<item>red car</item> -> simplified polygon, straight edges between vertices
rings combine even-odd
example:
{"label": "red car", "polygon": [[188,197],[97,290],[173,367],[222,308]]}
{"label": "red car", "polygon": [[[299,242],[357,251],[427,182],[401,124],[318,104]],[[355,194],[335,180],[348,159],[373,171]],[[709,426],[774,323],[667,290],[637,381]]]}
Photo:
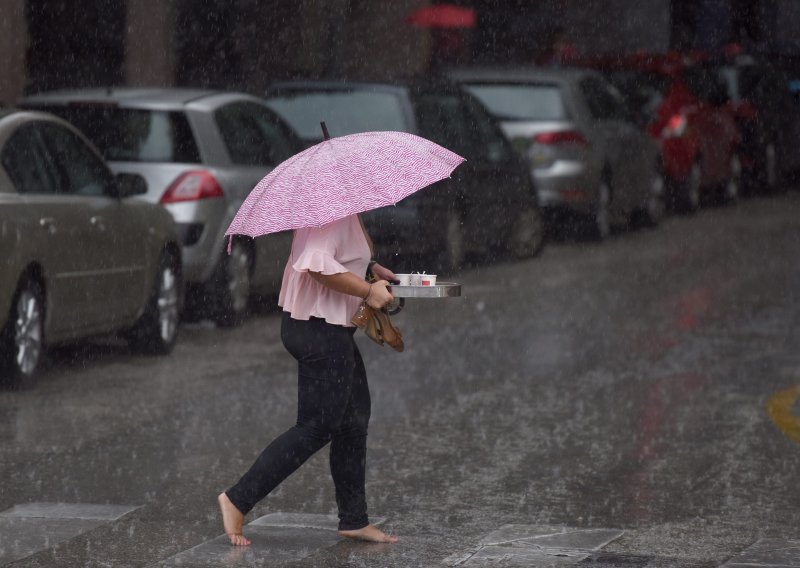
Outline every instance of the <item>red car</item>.
{"label": "red car", "polygon": [[664,172],[669,184],[671,200],[676,209],[692,211],[698,208],[703,198],[715,193],[727,200],[737,199],[740,190],[742,166],[738,153],[740,136],[734,112],[729,102],[726,86],[717,75],[703,67],[689,63],[674,55],[635,55],[611,60],[595,60],[584,63],[604,72],[626,99],[637,116],[637,120],[653,138],[660,142]]}

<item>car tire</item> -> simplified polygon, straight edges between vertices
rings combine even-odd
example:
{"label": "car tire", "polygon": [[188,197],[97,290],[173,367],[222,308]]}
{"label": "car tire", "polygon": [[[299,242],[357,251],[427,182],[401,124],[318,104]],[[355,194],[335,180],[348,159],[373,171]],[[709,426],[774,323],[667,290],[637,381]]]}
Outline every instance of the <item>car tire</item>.
{"label": "car tire", "polygon": [[165,355],[170,353],[173,349],[177,339],[180,316],[180,304],[182,280],[179,262],[174,254],[164,251],[160,258],[158,270],[150,297],[142,315],[133,327],[127,334],[128,343],[135,352],[156,355]]}
{"label": "car tire", "polygon": [[590,237],[596,241],[604,241],[611,233],[611,203],[612,195],[610,183],[605,178],[601,183],[598,189],[598,197],[594,212],[591,217],[590,230]]}
{"label": "car tire", "polygon": [[512,228],[510,248],[513,257],[517,259],[522,259],[534,257],[543,249],[545,243],[546,229],[544,217],[540,209],[533,205],[522,206],[522,208],[517,214]]}
{"label": "car tire", "polygon": [[678,187],[676,198],[676,208],[683,213],[694,213],[699,209],[701,202],[701,195],[702,173],[700,162],[696,161],[692,165],[689,173],[685,180]]}
{"label": "car tire", "polygon": [[39,282],[31,278],[25,278],[20,284],[14,298],[8,322],[0,337],[0,378],[5,386],[14,389],[24,388],[31,385],[45,353],[44,334],[45,303],[42,288]]}
{"label": "car tire", "polygon": [[765,190],[769,192],[774,192],[778,189],[779,183],[779,174],[777,152],[775,144],[771,142],[767,144],[764,150],[763,162],[761,170],[761,182]]}
{"label": "car tire", "polygon": [[215,284],[216,308],[214,318],[217,324],[223,327],[234,327],[242,323],[248,312],[251,289],[253,262],[252,250],[244,240],[234,240],[231,246],[230,254],[224,253],[214,279]]}

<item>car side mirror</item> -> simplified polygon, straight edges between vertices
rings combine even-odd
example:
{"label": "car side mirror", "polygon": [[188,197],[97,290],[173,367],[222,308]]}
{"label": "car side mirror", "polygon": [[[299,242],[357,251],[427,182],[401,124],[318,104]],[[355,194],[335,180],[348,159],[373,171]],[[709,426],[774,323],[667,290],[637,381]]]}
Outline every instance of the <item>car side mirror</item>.
{"label": "car side mirror", "polygon": [[140,174],[120,173],[114,177],[114,192],[115,196],[121,199],[137,195],[142,195],[147,193],[148,189],[146,180]]}

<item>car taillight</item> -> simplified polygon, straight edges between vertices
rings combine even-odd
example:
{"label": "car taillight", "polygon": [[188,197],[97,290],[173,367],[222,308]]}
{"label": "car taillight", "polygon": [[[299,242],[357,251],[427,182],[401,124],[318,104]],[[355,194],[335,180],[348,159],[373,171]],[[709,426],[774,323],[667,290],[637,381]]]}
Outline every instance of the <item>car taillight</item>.
{"label": "car taillight", "polygon": [[537,144],[552,145],[564,145],[587,146],[588,142],[584,136],[578,131],[570,130],[568,131],[563,131],[545,132],[537,134],[533,137],[533,143]]}
{"label": "car taillight", "polygon": [[167,189],[160,200],[160,204],[166,204],[180,202],[201,200],[202,199],[224,197],[224,192],[216,179],[210,172],[203,170],[185,172],[177,178]]}
{"label": "car taillight", "polygon": [[685,115],[681,114],[676,114],[671,116],[662,130],[661,135],[665,138],[674,138],[683,136],[686,132],[688,124],[688,121]]}

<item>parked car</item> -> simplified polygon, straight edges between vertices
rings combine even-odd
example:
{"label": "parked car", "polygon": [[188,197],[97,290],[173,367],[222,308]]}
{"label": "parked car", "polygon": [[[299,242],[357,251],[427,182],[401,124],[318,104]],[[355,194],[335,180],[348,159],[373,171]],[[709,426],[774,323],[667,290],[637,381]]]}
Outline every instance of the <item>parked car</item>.
{"label": "parked car", "polygon": [[672,54],[660,55],[637,54],[633,56],[591,60],[584,62],[604,72],[606,76],[619,90],[635,113],[638,121],[650,136],[660,143],[662,165],[668,184],[668,195],[676,208],[686,211],[695,211],[703,198],[720,194],[727,201],[737,200],[741,186],[742,168],[739,152],[740,137],[735,115],[729,104],[726,87],[714,73]]}
{"label": "parked car", "polygon": [[162,205],[172,214],[180,230],[186,280],[190,302],[211,308],[212,314],[221,325],[238,324],[246,312],[250,293],[274,294],[279,290],[283,269],[290,247],[291,233],[282,233],[254,240],[245,238],[234,239],[230,256],[226,252],[225,230],[250,190],[276,165],[302,149],[301,143],[288,126],[258,98],[244,94],[205,90],[139,89],[94,89],[50,92],[29,97],[20,102],[20,106],[50,111],[73,123],[97,145],[114,171],[141,174],[150,186],[145,199]]}
{"label": "parked car", "polygon": [[703,62],[706,68],[716,73],[724,82],[742,133],[741,153],[746,187],[751,190],[761,190],[774,191],[793,178],[800,170],[800,152],[797,147],[797,142],[800,138],[800,108],[792,96],[785,74],[765,60],[752,55],[739,54],[720,58],[713,58]]}
{"label": "parked car", "polygon": [[134,197],[147,191],[145,180],[131,173],[114,176],[99,154],[77,130],[58,118],[42,113],[4,109],[0,111],[0,249],[3,253],[0,274],[0,379],[15,386],[31,378],[39,366],[46,346],[112,332],[124,332],[133,348],[152,353],[169,353],[176,342],[182,284],[182,269],[178,237],[172,218],[161,208]]}
{"label": "parked car", "polygon": [[642,214],[645,220],[657,224],[664,214],[664,181],[660,163],[658,145],[643,133],[633,122],[621,96],[600,74],[589,70],[524,68],[499,70],[464,69],[452,71],[451,75],[484,104],[525,159],[538,191],[541,206],[552,212],[565,211],[576,212],[589,219],[595,237],[601,239],[609,235],[612,224],[627,223],[634,214]]}
{"label": "parked car", "polygon": [[[485,256],[510,253],[518,258],[536,255],[544,243],[544,228],[533,185],[518,157],[493,121],[478,102],[456,86],[445,82],[410,82],[389,84],[317,82],[276,83],[267,94],[267,104],[285,119],[309,146],[321,140],[320,120],[326,122],[332,137],[367,131],[399,131],[412,133],[431,140],[465,157],[467,161],[458,167],[452,176],[403,200],[396,206],[375,210],[363,216],[377,249],[383,254],[400,254],[393,264],[407,271],[431,268],[447,274],[457,270],[468,252]],[[415,265],[413,258],[429,258],[430,265]]]}

